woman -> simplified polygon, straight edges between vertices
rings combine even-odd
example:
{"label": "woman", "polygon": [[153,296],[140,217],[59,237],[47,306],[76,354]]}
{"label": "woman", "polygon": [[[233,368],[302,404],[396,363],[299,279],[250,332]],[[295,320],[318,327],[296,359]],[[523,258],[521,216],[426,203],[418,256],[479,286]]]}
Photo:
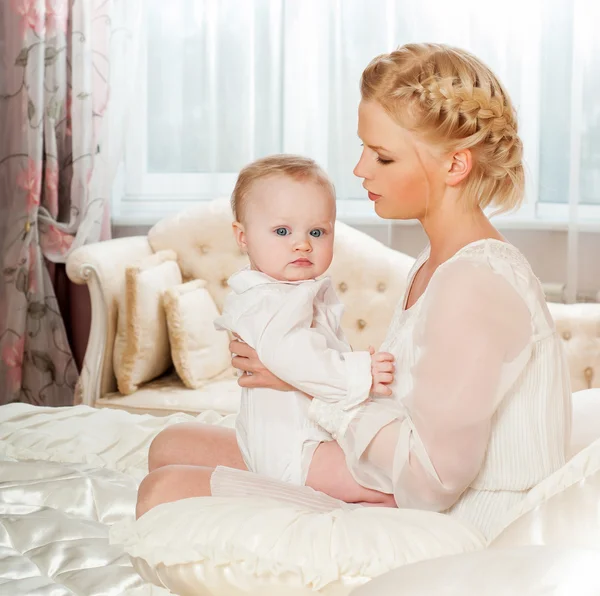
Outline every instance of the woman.
{"label": "woman", "polygon": [[[310,467],[306,485],[343,501],[389,504],[389,493],[397,506],[448,512],[476,525],[489,539],[501,528],[494,528],[500,518],[537,483],[563,465],[570,432],[571,395],[564,355],[539,283],[525,258],[496,231],[483,211],[490,205],[504,212],[520,205],[524,190],[522,151],[513,107],[502,85],[485,65],[467,52],[441,45],[411,44],[374,59],[362,74],[358,132],[364,148],[354,173],[361,178],[378,215],[386,219],[419,219],[430,243],[414,264],[403,303],[399,304],[381,349],[396,356],[396,367],[392,398],[374,398],[350,411],[313,399],[310,410],[317,421],[337,440],[319,445]],[[245,468],[231,430],[187,425],[184,432],[168,429],[156,438],[150,452],[150,474],[140,487],[138,515],[159,503],[209,493],[211,488],[235,494],[232,472],[216,467]],[[287,388],[263,367],[250,347],[235,341],[231,345],[234,366],[250,374],[240,377],[241,386]]]}

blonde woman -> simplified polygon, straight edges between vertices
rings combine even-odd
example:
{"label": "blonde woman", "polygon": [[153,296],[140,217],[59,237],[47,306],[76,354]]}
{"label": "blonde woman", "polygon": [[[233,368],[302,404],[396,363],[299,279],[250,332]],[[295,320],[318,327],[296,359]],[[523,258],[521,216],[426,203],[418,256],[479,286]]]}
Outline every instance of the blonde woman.
{"label": "blonde woman", "polygon": [[[382,494],[393,494],[396,506],[446,512],[472,523],[491,539],[497,521],[536,484],[563,465],[570,432],[571,394],[564,354],[538,281],[524,256],[495,229],[483,211],[490,206],[502,212],[518,207],[524,194],[522,151],[514,109],[501,83],[481,61],[464,50],[433,44],[411,44],[373,59],[362,75],[358,130],[364,149],[353,173],[362,179],[377,214],[384,219],[418,219],[429,239],[429,247],[419,256],[409,277],[406,295],[397,308],[381,350],[395,355],[396,368],[391,397],[376,397],[350,410],[313,398],[309,415],[337,440],[319,445],[311,461],[306,485],[344,502],[382,502]],[[245,494],[259,489],[261,478],[231,468],[245,469],[232,431],[190,424],[176,432],[170,428],[157,437],[150,451],[150,474],[140,487],[138,514],[159,503],[206,493]],[[247,373],[238,382],[245,387],[289,388],[264,367],[252,349],[234,340],[231,345],[234,366]]]}

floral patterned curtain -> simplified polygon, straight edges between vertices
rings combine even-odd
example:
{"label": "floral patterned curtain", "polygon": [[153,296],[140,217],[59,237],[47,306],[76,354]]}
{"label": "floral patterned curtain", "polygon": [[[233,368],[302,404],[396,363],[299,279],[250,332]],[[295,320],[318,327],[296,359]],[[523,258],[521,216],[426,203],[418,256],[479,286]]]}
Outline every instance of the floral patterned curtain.
{"label": "floral patterned curtain", "polygon": [[77,372],[48,270],[48,263],[64,263],[73,248],[108,237],[108,205],[114,170],[110,172],[102,152],[103,136],[107,134],[103,124],[110,101],[111,46],[116,36],[128,34],[115,17],[126,0],[1,0],[0,5],[0,114],[0,309],[0,404],[16,401],[55,406],[72,404]]}

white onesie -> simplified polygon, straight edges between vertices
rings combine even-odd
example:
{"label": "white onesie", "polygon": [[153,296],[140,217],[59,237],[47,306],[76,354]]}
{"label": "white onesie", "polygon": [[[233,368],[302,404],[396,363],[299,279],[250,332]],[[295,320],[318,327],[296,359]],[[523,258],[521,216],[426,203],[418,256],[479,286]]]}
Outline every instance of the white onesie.
{"label": "white onesie", "polygon": [[304,485],[313,453],[320,442],[332,440],[331,435],[308,418],[309,399],[304,393],[315,396],[326,402],[343,403],[344,410],[352,408],[368,399],[372,382],[370,353],[352,351],[341,330],[341,318],[344,308],[336,295],[329,278],[294,282],[282,282],[257,271],[245,269],[231,276],[228,283],[232,291],[226,298],[222,314],[215,322],[215,327],[233,332],[257,351],[259,359],[272,373],[299,390],[287,392],[263,388],[243,389],[240,410],[236,420],[236,435],[243,458],[249,471],[294,484]]}

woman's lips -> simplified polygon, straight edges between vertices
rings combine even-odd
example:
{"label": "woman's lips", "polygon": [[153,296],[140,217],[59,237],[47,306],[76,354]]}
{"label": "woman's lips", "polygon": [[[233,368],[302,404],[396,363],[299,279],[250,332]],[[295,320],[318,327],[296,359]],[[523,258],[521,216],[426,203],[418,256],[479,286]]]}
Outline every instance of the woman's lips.
{"label": "woman's lips", "polygon": [[381,195],[378,195],[368,191],[368,196],[371,201],[377,201],[380,197],[381,199]]}

